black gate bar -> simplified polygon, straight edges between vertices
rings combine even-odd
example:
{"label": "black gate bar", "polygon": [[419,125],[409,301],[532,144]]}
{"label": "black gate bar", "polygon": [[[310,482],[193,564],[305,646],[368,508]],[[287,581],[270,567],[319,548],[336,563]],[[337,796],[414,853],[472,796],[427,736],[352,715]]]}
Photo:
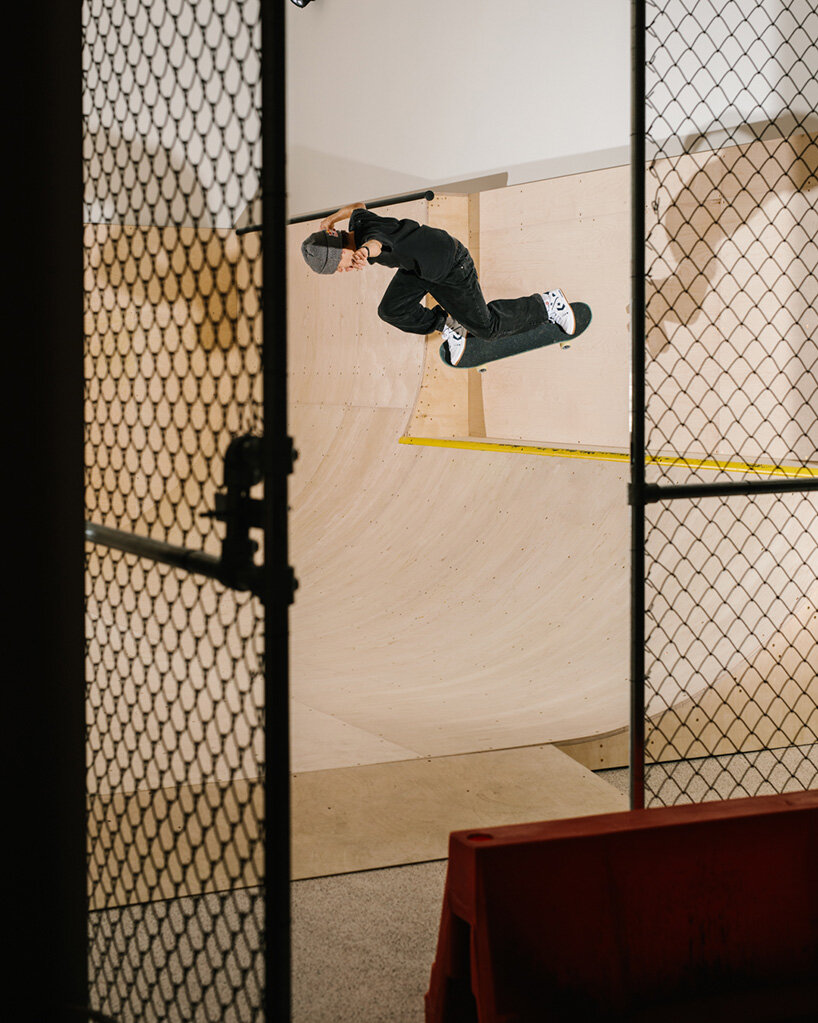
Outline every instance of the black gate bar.
{"label": "black gate bar", "polygon": [[803,492],[818,489],[818,476],[775,480],[761,480],[730,483],[668,485],[646,484],[642,490],[642,499],[645,504],[681,498],[687,499],[713,497],[750,496],[777,493]]}
{"label": "black gate bar", "polygon": [[249,590],[262,599],[264,595],[261,579],[262,569],[258,566],[244,566],[239,570],[224,563],[221,558],[147,537],[92,523],[85,522],[85,539],[90,542],[182,569],[188,572],[212,578],[231,588],[238,590]]}
{"label": "black gate bar", "polygon": [[644,244],[645,228],[645,0],[632,0],[631,23],[632,40],[631,119],[631,185],[632,229],[631,252],[632,277],[631,284],[631,324],[632,336],[630,477],[631,529],[631,639],[630,662],[631,697],[629,749],[630,805],[632,809],[644,808],[645,686],[645,472],[645,248]]}
{"label": "black gate bar", "polygon": [[262,221],[268,226],[262,237],[264,304],[262,349],[264,404],[264,432],[261,445],[264,486],[264,589],[264,817],[265,971],[264,1020],[288,1022],[292,1014],[291,891],[290,692],[289,607],[292,597],[293,572],[289,562],[288,515],[288,478],[293,468],[293,445],[288,433],[287,347],[286,184],[286,99],[285,4],[266,0],[262,4]]}

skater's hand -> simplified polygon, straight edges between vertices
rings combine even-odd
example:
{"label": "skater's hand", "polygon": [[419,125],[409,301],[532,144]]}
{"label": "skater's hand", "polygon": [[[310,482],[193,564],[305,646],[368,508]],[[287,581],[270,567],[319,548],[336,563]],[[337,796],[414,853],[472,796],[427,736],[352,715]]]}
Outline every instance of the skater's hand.
{"label": "skater's hand", "polygon": [[367,260],[379,256],[382,251],[382,243],[375,239],[369,239],[354,252],[352,269],[363,269],[368,265]]}
{"label": "skater's hand", "polygon": [[346,206],[323,219],[320,225],[320,230],[328,231],[332,229],[336,223],[348,219],[356,209],[366,209],[366,204],[358,202]]}
{"label": "skater's hand", "polygon": [[368,265],[368,260],[370,253],[368,245],[365,245],[355,251],[352,258],[352,268],[358,270],[366,268]]}

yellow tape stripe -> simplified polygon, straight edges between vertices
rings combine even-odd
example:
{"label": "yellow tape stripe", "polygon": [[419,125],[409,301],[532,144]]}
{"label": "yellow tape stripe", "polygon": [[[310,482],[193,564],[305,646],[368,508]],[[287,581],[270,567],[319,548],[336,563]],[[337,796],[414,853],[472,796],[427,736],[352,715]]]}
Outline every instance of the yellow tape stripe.
{"label": "yellow tape stripe", "polygon": [[[399,439],[402,444],[482,451],[516,453],[553,457],[620,462],[630,462],[629,455],[615,452],[567,449],[493,442],[465,441],[404,436]],[[651,464],[743,473],[756,473],[776,476],[818,478],[818,466],[813,465],[799,466],[783,466],[724,461],[709,459],[691,459],[666,456],[646,456],[646,464]]]}

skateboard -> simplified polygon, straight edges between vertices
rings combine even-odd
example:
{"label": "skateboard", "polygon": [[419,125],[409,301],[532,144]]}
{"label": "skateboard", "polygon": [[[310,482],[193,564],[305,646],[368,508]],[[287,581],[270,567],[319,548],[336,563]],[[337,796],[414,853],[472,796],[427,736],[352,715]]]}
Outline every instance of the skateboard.
{"label": "skateboard", "polygon": [[[570,304],[575,314],[576,330],[572,335],[567,335],[557,324],[545,323],[532,329],[491,341],[487,341],[468,335],[465,352],[455,369],[478,368],[488,363],[557,343],[566,348],[588,327],[592,318],[591,308],[585,303],[575,302]],[[449,359],[448,344],[444,341],[440,347],[440,357],[445,364],[451,366]]]}

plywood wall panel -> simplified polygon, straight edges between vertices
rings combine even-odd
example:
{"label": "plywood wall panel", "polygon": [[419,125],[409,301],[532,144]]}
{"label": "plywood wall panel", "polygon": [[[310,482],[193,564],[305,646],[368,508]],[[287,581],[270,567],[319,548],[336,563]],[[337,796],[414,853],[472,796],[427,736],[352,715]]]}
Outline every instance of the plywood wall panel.
{"label": "plywood wall panel", "polygon": [[629,169],[616,168],[483,193],[480,198],[481,283],[487,299],[510,298],[561,287],[571,301],[586,301],[593,309],[592,327],[567,351],[556,346],[490,365],[482,376],[486,434],[490,437],[560,446],[577,445],[596,449],[625,450],[629,444],[627,409],[630,341],[628,315],[630,271]]}

